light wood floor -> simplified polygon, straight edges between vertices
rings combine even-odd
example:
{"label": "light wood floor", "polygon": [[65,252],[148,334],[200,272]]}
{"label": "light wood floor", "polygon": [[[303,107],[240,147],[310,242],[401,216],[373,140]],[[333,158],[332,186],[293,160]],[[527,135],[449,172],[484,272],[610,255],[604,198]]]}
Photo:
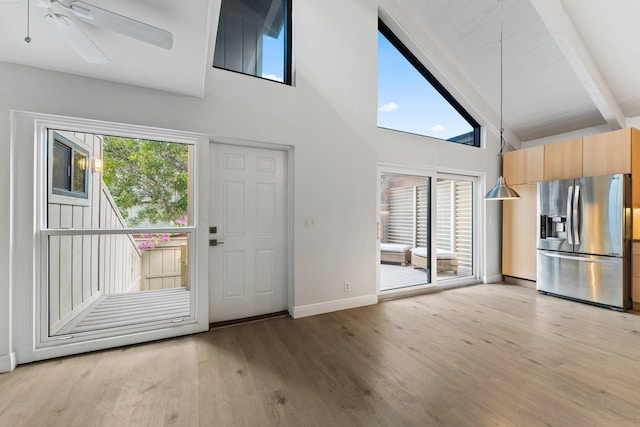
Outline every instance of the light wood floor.
{"label": "light wood floor", "polygon": [[198,426],[309,426],[496,426],[640,426],[640,314],[632,312],[621,313],[542,295],[526,287],[502,285],[479,285],[411,298],[393,300],[368,307],[300,319],[280,318],[222,329],[187,337],[21,366],[11,373],[0,375],[0,425],[5,426]]}

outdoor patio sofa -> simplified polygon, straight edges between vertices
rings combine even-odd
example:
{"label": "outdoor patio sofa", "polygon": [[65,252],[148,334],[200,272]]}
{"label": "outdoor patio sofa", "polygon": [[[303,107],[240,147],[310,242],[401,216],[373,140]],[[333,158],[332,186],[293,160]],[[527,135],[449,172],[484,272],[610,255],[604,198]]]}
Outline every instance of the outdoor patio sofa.
{"label": "outdoor patio sofa", "polygon": [[402,266],[406,266],[410,262],[411,256],[411,245],[392,243],[380,243],[381,262],[398,263]]}
{"label": "outdoor patio sofa", "polygon": [[[442,272],[451,271],[455,274],[457,274],[458,261],[457,260],[457,253],[446,250],[445,249],[437,248],[437,272]],[[427,255],[427,251],[425,247],[420,247],[411,249],[411,263],[413,268],[417,267],[426,269],[428,265]]]}

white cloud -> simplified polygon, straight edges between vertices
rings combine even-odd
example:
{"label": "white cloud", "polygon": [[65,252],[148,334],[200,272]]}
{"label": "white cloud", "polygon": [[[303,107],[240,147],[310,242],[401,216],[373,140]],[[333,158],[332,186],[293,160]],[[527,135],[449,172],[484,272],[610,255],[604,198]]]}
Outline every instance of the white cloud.
{"label": "white cloud", "polygon": [[282,82],[283,80],[283,78],[275,75],[276,74],[267,74],[263,73],[262,76],[264,78],[276,81],[278,81]]}
{"label": "white cloud", "polygon": [[399,106],[394,102],[388,102],[390,103],[383,104],[383,105],[379,107],[378,111],[385,113],[387,112],[391,112],[399,109]]}
{"label": "white cloud", "polygon": [[440,124],[437,124],[429,129],[432,131],[435,132],[442,132],[446,130],[446,128]]}

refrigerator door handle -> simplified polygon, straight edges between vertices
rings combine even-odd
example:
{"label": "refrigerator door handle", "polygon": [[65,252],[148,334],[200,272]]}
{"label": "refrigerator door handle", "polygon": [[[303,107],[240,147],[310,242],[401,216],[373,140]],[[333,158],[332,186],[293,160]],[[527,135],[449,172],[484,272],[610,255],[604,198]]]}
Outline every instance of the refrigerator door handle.
{"label": "refrigerator door handle", "polygon": [[596,258],[588,257],[584,257],[572,255],[568,255],[550,252],[542,251],[538,251],[539,254],[546,257],[563,259],[580,261],[584,262],[601,263],[614,263],[618,262],[620,258],[614,257],[600,257]]}
{"label": "refrigerator door handle", "polygon": [[566,227],[567,243],[573,246],[573,214],[572,203],[573,199],[572,195],[574,186],[570,186],[568,189],[567,199],[566,216],[567,214],[566,221]]}
{"label": "refrigerator door handle", "polygon": [[574,238],[573,236],[574,244],[579,245],[580,243],[580,218],[579,209],[580,189],[579,185],[574,186],[573,198],[572,227]]}

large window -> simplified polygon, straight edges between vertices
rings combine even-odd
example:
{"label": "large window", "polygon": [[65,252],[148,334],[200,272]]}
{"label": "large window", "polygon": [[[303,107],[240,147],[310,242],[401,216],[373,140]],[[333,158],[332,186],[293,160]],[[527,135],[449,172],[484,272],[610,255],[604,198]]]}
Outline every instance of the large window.
{"label": "large window", "polygon": [[[93,120],[13,111],[11,116],[13,161],[12,180],[16,193],[21,195],[13,205],[12,252],[16,261],[12,266],[13,278],[22,285],[16,288],[15,333],[20,339],[15,342],[18,364],[55,357],[182,335],[208,330],[208,273],[207,260],[209,189],[208,178],[208,138],[200,134]],[[63,154],[67,167],[72,144],[86,154],[85,173],[87,199],[52,192],[53,183],[62,185],[64,173],[53,179],[56,154]]]}
{"label": "large window", "polygon": [[291,84],[291,0],[222,0],[213,65],[215,67],[289,84]]}
{"label": "large window", "polygon": [[383,22],[379,19],[378,48],[378,126],[384,128],[422,135],[478,147],[480,146],[480,126],[391,31]]}
{"label": "large window", "polygon": [[59,338],[82,340],[94,337],[96,333],[114,333],[143,325],[193,321],[194,315],[191,292],[192,284],[189,259],[194,248],[193,237],[194,146],[192,141],[171,141],[82,132],[64,129],[48,129],[48,160],[49,194],[44,212],[43,245],[46,249],[43,267],[44,287],[42,293],[42,339],[54,342]]}

